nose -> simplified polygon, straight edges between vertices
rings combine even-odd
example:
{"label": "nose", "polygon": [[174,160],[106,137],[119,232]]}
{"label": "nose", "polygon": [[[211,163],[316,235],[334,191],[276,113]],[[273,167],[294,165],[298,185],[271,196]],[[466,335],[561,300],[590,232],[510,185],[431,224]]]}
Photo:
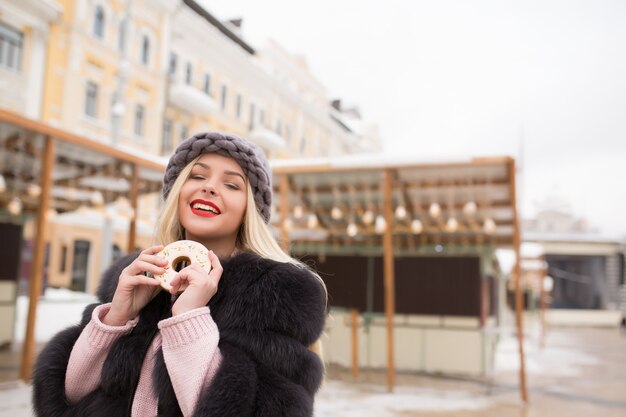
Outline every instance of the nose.
{"label": "nose", "polygon": [[202,191],[209,194],[214,196],[217,195],[216,189],[215,188],[213,184],[209,181],[205,181],[203,184]]}

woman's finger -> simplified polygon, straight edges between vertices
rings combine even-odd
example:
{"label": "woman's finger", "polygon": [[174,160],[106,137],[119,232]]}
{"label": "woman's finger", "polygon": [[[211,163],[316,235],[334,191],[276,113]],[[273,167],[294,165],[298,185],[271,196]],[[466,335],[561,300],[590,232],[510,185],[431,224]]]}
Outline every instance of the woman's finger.
{"label": "woman's finger", "polygon": [[142,260],[136,260],[130,265],[127,271],[129,275],[138,275],[147,272],[149,272],[155,275],[161,275],[165,273],[167,269]]}
{"label": "woman's finger", "polygon": [[130,275],[125,277],[125,284],[129,290],[132,288],[142,285],[152,286],[156,286],[160,285],[160,281],[153,278],[142,275]]}
{"label": "woman's finger", "polygon": [[161,251],[164,247],[163,245],[156,245],[149,247],[144,250],[140,252],[140,255],[144,255],[145,254],[150,255],[155,254]]}

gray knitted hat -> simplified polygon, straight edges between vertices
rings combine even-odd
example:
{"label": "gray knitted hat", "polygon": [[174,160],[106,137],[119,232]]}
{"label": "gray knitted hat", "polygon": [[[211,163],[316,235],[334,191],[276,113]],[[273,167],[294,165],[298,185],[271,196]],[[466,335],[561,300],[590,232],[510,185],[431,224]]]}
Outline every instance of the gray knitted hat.
{"label": "gray knitted hat", "polygon": [[269,223],[271,210],[272,196],[271,171],[262,151],[257,145],[245,139],[229,134],[213,132],[205,132],[196,134],[180,143],[168,162],[163,181],[163,197],[166,199],[177,177],[185,166],[201,154],[214,153],[233,158],[240,166],[246,175],[251,186],[257,208],[266,223]]}

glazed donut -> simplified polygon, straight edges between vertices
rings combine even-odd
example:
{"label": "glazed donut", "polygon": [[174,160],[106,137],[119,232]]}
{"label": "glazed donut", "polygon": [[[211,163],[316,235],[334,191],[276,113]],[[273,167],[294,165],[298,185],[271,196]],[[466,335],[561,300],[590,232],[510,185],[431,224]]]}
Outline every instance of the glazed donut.
{"label": "glazed donut", "polygon": [[[208,257],[208,249],[200,243],[190,240],[181,240],[170,243],[156,255],[165,258],[169,264],[165,266],[166,272],[161,275],[154,275],[154,278],[160,281],[162,287],[169,291],[171,287],[170,283],[177,273],[176,267],[182,262],[186,262],[187,264],[196,263],[209,274],[211,268],[211,264]],[[178,291],[182,292],[183,288]]]}

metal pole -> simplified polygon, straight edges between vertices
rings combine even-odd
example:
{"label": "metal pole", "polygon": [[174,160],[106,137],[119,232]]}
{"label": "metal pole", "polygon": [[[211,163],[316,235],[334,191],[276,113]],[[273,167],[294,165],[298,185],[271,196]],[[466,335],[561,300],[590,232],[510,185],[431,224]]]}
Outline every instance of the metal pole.
{"label": "metal pole", "polygon": [[35,352],[35,336],[37,309],[39,297],[42,291],[43,281],[45,242],[45,234],[46,214],[48,209],[52,185],[52,172],[54,164],[55,148],[55,138],[48,136],[45,137],[43,161],[41,173],[41,193],[39,197],[35,238],[34,253],[29,284],[29,303],[26,332],[24,343],[21,371],[21,378],[26,382],[30,382]]}

